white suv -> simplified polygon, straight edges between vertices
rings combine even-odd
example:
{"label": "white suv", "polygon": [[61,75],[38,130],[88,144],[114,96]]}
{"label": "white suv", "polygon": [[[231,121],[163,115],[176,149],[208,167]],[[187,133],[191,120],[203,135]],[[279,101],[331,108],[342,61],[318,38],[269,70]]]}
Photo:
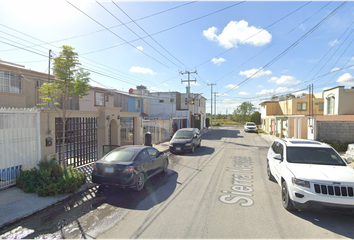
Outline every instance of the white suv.
{"label": "white suv", "polygon": [[[310,208],[317,209],[346,209],[346,211],[354,210],[354,197],[353,193],[354,185],[354,169],[347,164],[331,146],[320,142],[308,140],[294,139],[276,139],[268,150],[267,159],[267,173],[270,180],[275,179],[281,187],[282,202],[285,209],[291,211],[297,209],[306,209]],[[347,157],[347,162],[349,163],[353,160]]]}

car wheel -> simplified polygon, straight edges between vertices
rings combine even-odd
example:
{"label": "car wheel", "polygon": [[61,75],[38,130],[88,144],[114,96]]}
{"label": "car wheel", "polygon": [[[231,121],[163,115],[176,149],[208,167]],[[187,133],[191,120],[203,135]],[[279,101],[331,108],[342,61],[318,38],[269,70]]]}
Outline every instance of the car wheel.
{"label": "car wheel", "polygon": [[145,182],[145,177],[143,173],[139,173],[135,188],[135,191],[139,192],[144,188]]}
{"label": "car wheel", "polygon": [[268,178],[270,181],[274,180],[274,177],[271,172],[269,164],[269,160],[267,160],[267,172]]}
{"label": "car wheel", "polygon": [[195,151],[195,147],[193,143],[192,145],[191,152],[194,153]]}
{"label": "car wheel", "polygon": [[283,206],[286,210],[291,211],[295,210],[294,204],[293,203],[289,196],[289,194],[286,182],[284,180],[282,183],[282,202]]}
{"label": "car wheel", "polygon": [[164,160],[163,168],[162,172],[165,173],[167,173],[168,169],[168,159]]}

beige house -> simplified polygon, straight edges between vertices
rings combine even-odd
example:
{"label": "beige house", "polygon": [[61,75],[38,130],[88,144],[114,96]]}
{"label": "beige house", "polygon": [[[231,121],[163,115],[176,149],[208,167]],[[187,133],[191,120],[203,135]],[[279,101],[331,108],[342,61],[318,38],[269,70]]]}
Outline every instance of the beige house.
{"label": "beige house", "polygon": [[[46,82],[51,81],[55,78],[50,75],[26,69],[22,66],[5,62],[0,62],[0,110],[0,114],[4,119],[8,119],[9,114],[19,114],[19,110],[31,109],[35,109],[40,112],[38,123],[31,124],[34,126],[38,124],[39,134],[33,133],[32,138],[38,139],[39,146],[34,147],[40,152],[39,160],[58,158],[58,153],[65,152],[65,158],[69,164],[75,167],[87,164],[96,160],[102,156],[104,145],[121,145],[122,142],[121,135],[120,119],[124,117],[133,119],[133,125],[131,129],[130,141],[124,141],[125,144],[142,144],[141,127],[141,120],[139,113],[131,112],[122,112],[122,107],[115,107],[115,96],[112,90],[93,87],[90,88],[88,95],[82,98],[76,106],[72,103],[70,107],[72,110],[66,125],[67,133],[64,141],[61,129],[61,120],[56,110],[37,105],[41,102],[39,96],[39,87]],[[23,137],[17,135],[17,131],[24,126],[13,126],[8,124],[6,131],[12,133],[8,136],[15,139],[8,142],[22,142],[22,145],[10,146],[13,151],[6,154],[10,156],[2,156],[2,158],[9,158],[16,155],[20,156],[21,148],[31,148],[25,141]],[[1,145],[5,141],[0,141],[0,148],[8,149],[9,145]],[[66,142],[65,147],[60,147],[60,142]],[[7,111],[11,109],[12,112]]]}
{"label": "beige house", "polygon": [[262,124],[261,128],[265,131],[280,137],[295,138],[300,138],[307,139],[309,134],[314,134],[310,127],[309,120],[314,116],[323,115],[324,102],[322,96],[322,92],[317,94],[305,94],[301,97],[275,101],[266,101],[261,103],[261,118]]}

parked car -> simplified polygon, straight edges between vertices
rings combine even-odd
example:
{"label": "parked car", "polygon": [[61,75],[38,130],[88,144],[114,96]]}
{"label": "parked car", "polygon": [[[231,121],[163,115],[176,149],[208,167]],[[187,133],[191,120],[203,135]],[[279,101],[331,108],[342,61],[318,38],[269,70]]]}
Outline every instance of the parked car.
{"label": "parked car", "polygon": [[[332,147],[324,143],[316,141],[296,139],[276,139],[268,150],[267,159],[267,173],[270,180],[275,179],[281,188],[281,194],[283,207],[290,211],[297,209],[331,209],[335,208],[347,211],[354,211],[354,197],[353,193],[354,185],[354,169],[348,165]],[[353,159],[346,159],[350,162]]]}
{"label": "parked car", "polygon": [[167,173],[169,163],[167,155],[163,152],[159,152],[156,148],[148,146],[143,146],[129,145],[116,148],[107,154],[101,159],[94,163],[92,175],[92,182],[97,184],[116,185],[125,188],[133,188],[137,191],[141,191],[144,187],[146,180],[161,172]]}
{"label": "parked car", "polygon": [[247,122],[244,126],[244,131],[247,132],[255,132],[257,131],[257,127],[255,123],[253,122]]}
{"label": "parked car", "polygon": [[201,145],[201,136],[200,132],[198,128],[181,128],[174,134],[170,142],[169,150],[172,153],[194,152],[196,147],[200,147]]}

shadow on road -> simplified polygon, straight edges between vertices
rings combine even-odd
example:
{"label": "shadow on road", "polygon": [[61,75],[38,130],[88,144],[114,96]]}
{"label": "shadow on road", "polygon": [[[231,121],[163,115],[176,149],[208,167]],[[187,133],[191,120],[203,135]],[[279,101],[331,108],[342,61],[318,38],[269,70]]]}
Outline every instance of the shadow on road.
{"label": "shadow on road", "polygon": [[[113,206],[128,209],[143,210],[147,210],[163,202],[169,198],[175,190],[177,183],[178,173],[172,170],[168,170],[168,174],[160,174],[146,181],[144,189],[140,192],[135,192],[131,189],[125,189],[119,188],[112,186],[108,186],[100,185],[96,194],[96,195],[100,197],[104,196],[104,202]],[[96,204],[101,205],[104,203],[102,202]],[[94,209],[98,206],[93,205]]]}

